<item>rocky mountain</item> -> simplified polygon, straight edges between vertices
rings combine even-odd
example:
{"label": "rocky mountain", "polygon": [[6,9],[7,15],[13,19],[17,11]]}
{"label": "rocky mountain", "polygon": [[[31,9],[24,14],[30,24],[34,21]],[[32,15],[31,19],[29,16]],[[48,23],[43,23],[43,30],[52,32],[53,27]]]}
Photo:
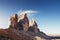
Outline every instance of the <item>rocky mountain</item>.
{"label": "rocky mountain", "polygon": [[33,31],[32,32],[38,33],[38,27],[34,19],[31,19],[29,22],[29,31]]}
{"label": "rocky mountain", "polygon": [[26,31],[28,30],[29,26],[29,21],[26,13],[24,13],[18,17],[18,23],[20,28],[21,26],[23,30]]}
{"label": "rocky mountain", "polygon": [[19,16],[16,14],[15,14],[11,16],[10,15],[9,22],[9,28],[7,29],[0,29],[0,40],[51,40],[51,38],[44,33],[40,31],[36,22],[34,19],[32,19],[29,21],[26,13],[24,13]]}

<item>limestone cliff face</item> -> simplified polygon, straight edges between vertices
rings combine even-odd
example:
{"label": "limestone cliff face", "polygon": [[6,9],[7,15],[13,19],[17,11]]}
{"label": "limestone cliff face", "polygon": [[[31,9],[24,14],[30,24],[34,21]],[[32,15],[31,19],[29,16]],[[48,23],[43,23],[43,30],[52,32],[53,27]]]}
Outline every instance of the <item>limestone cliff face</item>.
{"label": "limestone cliff face", "polygon": [[23,14],[19,16],[16,14],[15,14],[11,16],[10,15],[9,24],[10,22],[9,27],[8,29],[0,29],[0,40],[41,40],[45,39],[50,40],[50,37],[49,37],[38,29],[37,23],[33,20],[35,19],[32,19],[29,21],[26,13]]}
{"label": "limestone cliff face", "polygon": [[9,24],[9,28],[16,28],[17,30],[18,26],[18,16],[19,15],[15,14],[11,16],[10,15]]}
{"label": "limestone cliff face", "polygon": [[22,29],[25,31],[27,31],[29,27],[29,21],[26,13],[25,13],[21,15],[20,15],[18,19],[19,28],[20,27],[24,27]]}
{"label": "limestone cliff face", "polygon": [[38,33],[38,27],[35,21],[33,20],[35,19],[31,19],[29,22],[29,31],[31,31],[37,33]]}

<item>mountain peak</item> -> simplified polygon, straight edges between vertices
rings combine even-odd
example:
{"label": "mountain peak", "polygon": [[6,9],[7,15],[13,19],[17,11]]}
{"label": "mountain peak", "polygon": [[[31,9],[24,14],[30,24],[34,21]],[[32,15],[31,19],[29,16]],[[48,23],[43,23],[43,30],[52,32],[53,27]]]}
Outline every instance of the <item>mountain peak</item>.
{"label": "mountain peak", "polygon": [[38,27],[34,19],[32,18],[29,22],[29,31],[31,31],[37,33],[38,33]]}
{"label": "mountain peak", "polygon": [[29,26],[33,26],[35,24],[35,20],[32,18],[29,22]]}
{"label": "mountain peak", "polygon": [[10,15],[9,24],[9,28],[16,28],[18,25],[18,16],[19,15],[15,14],[11,16]]}
{"label": "mountain peak", "polygon": [[28,14],[24,13],[20,15],[18,19],[18,22],[23,19],[27,17],[27,15]]}
{"label": "mountain peak", "polygon": [[20,27],[23,27],[23,30],[26,31],[28,30],[29,25],[29,21],[26,13],[23,13],[23,14],[19,16],[18,21],[18,25],[19,23]]}

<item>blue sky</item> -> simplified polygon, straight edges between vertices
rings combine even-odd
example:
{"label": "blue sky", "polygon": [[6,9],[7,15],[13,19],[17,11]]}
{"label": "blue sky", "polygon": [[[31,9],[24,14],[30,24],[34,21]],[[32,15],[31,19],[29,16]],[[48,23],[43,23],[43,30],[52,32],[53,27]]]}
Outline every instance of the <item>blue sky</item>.
{"label": "blue sky", "polygon": [[0,22],[0,29],[2,27],[3,28],[7,28],[8,26],[8,22],[9,16],[14,15],[12,14],[17,13],[21,10],[24,11],[29,10],[34,11],[38,11],[35,13],[28,14],[29,19],[34,18],[38,25],[38,27],[40,30],[41,31],[42,31],[47,34],[49,35],[49,34],[53,35],[57,34],[55,35],[60,35],[60,31],[59,33],[60,27],[60,1],[58,0],[0,0],[0,19],[1,17]]}

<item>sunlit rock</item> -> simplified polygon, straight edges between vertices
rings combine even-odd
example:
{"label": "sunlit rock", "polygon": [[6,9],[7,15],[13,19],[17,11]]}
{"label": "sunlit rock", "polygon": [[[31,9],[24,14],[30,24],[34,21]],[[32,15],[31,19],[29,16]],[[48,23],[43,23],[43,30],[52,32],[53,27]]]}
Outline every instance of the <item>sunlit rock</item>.
{"label": "sunlit rock", "polygon": [[38,33],[38,27],[35,21],[33,20],[35,19],[31,19],[29,22],[29,31],[31,31],[37,33]]}
{"label": "sunlit rock", "polygon": [[29,26],[29,21],[26,13],[23,13],[23,14],[19,16],[18,21],[19,27],[25,31],[27,31]]}
{"label": "sunlit rock", "polygon": [[[32,19],[29,21],[26,13],[23,13],[25,14],[21,14],[18,18],[18,16],[19,15],[15,14],[11,16],[10,15],[9,22],[9,28],[7,29],[0,29],[0,40],[50,40],[55,37],[51,37],[47,35],[43,32],[40,31],[37,24],[36,23],[34,19]],[[60,37],[59,36],[59,38],[60,38]]]}
{"label": "sunlit rock", "polygon": [[11,16],[10,15],[9,24],[9,28],[13,28],[17,29],[18,27],[18,16],[19,15],[15,14]]}

